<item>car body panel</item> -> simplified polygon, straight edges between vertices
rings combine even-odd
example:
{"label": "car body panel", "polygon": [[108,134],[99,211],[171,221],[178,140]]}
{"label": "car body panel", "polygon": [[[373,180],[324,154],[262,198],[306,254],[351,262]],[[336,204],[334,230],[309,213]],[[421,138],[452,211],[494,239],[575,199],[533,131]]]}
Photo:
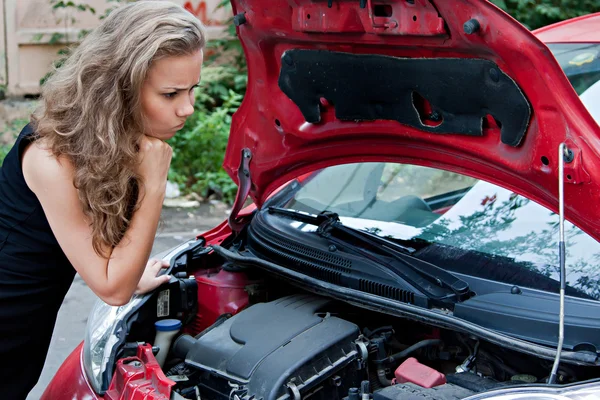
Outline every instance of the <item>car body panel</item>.
{"label": "car body panel", "polygon": [[533,34],[545,43],[568,43],[577,42],[581,43],[600,42],[600,13],[594,13],[563,21],[534,30]]}
{"label": "car body panel", "polygon": [[[575,154],[574,161],[565,167],[565,191],[566,217],[596,239],[600,238],[600,210],[595,205],[600,193],[600,129],[581,102],[547,47],[522,25],[488,1],[466,0],[433,2],[448,30],[439,35],[435,24],[416,30],[407,28],[388,35],[385,28],[373,28],[394,19],[372,17],[370,1],[365,9],[361,9],[358,2],[341,2],[330,10],[325,2],[315,3],[304,0],[287,1],[233,0],[234,14],[244,14],[246,22],[237,28],[248,61],[249,83],[243,103],[234,116],[224,166],[235,182],[243,148],[251,150],[250,175],[252,182],[250,195],[259,208],[273,190],[295,176],[335,164],[366,161],[392,161],[441,168],[494,182],[527,197],[554,211],[558,210],[558,146],[565,141]],[[526,134],[518,147],[501,143],[499,128],[484,129],[483,136],[445,135],[431,133],[390,120],[352,122],[338,120],[332,107],[324,106],[321,123],[307,123],[298,106],[279,89],[278,80],[283,56],[286,51],[297,48],[327,50],[345,53],[370,54],[412,58],[476,58],[492,61],[518,84],[531,105],[532,113]],[[415,1],[413,5],[403,2],[402,12],[412,12],[418,19],[427,14],[429,2]],[[481,30],[466,35],[462,24],[474,18],[480,22]],[[346,27],[351,33],[324,33],[329,23],[341,32]],[[341,23],[334,17],[342,15],[345,19]]]}
{"label": "car body panel", "polygon": [[76,347],[66,359],[61,366],[50,383],[46,388],[40,399],[41,400],[69,399],[70,400],[99,400],[104,399],[96,394],[87,380],[82,363],[82,358],[83,342]]}

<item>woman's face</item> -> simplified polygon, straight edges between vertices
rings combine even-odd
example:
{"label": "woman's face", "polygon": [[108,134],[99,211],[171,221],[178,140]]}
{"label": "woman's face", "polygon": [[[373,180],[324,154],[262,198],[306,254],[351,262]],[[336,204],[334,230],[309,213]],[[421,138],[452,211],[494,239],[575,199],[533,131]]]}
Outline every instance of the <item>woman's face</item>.
{"label": "woman's face", "polygon": [[163,140],[167,140],[174,136],[176,132],[182,128],[185,121],[194,111],[194,88],[199,84],[203,54],[202,49],[193,54],[189,55],[165,57],[152,63],[141,91],[141,103],[144,120],[144,134]]}

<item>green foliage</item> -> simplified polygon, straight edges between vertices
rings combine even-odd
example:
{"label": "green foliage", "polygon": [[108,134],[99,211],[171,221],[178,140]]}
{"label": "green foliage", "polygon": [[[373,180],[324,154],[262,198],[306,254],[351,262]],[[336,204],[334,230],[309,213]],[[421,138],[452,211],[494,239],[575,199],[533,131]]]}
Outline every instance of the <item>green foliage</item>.
{"label": "green foliage", "polygon": [[[214,194],[226,202],[232,203],[238,188],[222,168],[228,138],[232,115],[240,105],[247,86],[246,64],[241,45],[236,35],[234,26],[231,19],[227,22],[229,33],[227,37],[209,42],[207,46],[207,53],[214,53],[206,59],[208,66],[202,69],[202,82],[196,93],[196,112],[190,117],[181,131],[169,142],[173,148],[173,159],[169,175],[170,180],[178,183],[183,193],[195,192],[205,197]],[[229,0],[222,0],[217,8],[230,8]],[[225,64],[222,59],[229,59]]]}
{"label": "green foliage", "polygon": [[[211,49],[216,50],[215,54],[209,58],[209,62],[215,60],[221,52],[231,54],[233,58],[233,63],[241,72],[246,71],[246,63],[241,43],[237,37],[235,26],[233,22],[233,14],[230,12],[230,18],[225,22],[227,29],[227,35],[212,41],[207,44],[207,49]],[[231,5],[229,0],[221,0],[216,9],[226,8],[231,11]]]}
{"label": "green foliage", "polygon": [[[73,24],[77,21],[75,17],[62,19],[60,18],[55,19],[57,24],[64,23],[64,32],[53,32],[48,40],[49,45],[54,45],[62,43],[66,44],[64,48],[60,49],[58,52],[59,57],[53,62],[53,69],[43,76],[40,80],[40,85],[44,84],[52,74],[54,69],[61,67],[69,56],[71,51],[68,33],[69,23]],[[75,14],[83,12],[88,12],[94,15],[96,14],[96,10],[92,7],[84,2],[78,2],[59,0],[50,0],[53,11],[61,10],[68,11],[70,10],[75,11]],[[81,30],[78,35],[78,40],[82,39],[90,32],[87,30]],[[45,34],[38,34],[34,37],[34,41],[41,41]]]}
{"label": "green foliage", "polygon": [[53,66],[52,70],[45,74],[40,80],[40,85],[44,85],[47,80],[51,77],[54,71],[55,70],[61,67],[68,58],[71,53],[71,49],[67,47],[59,50],[57,53],[60,56],[53,62]]}
{"label": "green foliage", "polygon": [[591,13],[600,11],[600,0],[490,0],[494,3],[530,29],[536,29],[563,20]]}
{"label": "green foliage", "polygon": [[88,11],[94,14],[96,13],[95,9],[89,5],[84,3],[76,3],[72,1],[50,0],[50,2],[53,6],[53,9],[73,9],[84,12]]}
{"label": "green foliage", "polygon": [[195,192],[205,197],[213,193],[225,201],[232,202],[236,192],[237,187],[221,167],[228,139],[232,115],[241,103],[246,86],[245,74],[240,74],[237,69],[230,67],[209,67],[203,69],[202,82],[196,93],[197,97],[195,106],[197,111],[186,121],[184,128],[168,142],[173,147],[173,158],[169,175],[169,180],[178,183],[183,193]]}
{"label": "green foliage", "polygon": [[1,146],[0,144],[0,166],[1,164],[8,153],[10,151],[11,145],[6,144],[2,144]]}
{"label": "green foliage", "polygon": [[[29,121],[25,119],[19,119],[8,122],[6,127],[4,129],[4,134],[9,133],[13,140],[16,138],[21,130]],[[5,144],[0,144],[0,165],[14,144],[12,140]]]}
{"label": "green foliage", "polygon": [[[59,10],[70,11],[74,11],[76,14],[82,12],[88,12],[95,15],[96,11],[94,8],[84,2],[80,3],[76,3],[72,1],[54,0],[50,0],[50,3],[52,6],[53,11]],[[57,23],[64,23],[65,27],[65,33],[61,33],[57,32],[53,33],[49,41],[50,44],[54,44],[58,43],[63,40],[66,40],[68,46],[69,42],[68,36],[66,33],[69,23],[74,24],[77,20],[73,15],[71,18],[62,20],[61,18],[57,18]]]}
{"label": "green foliage", "polygon": [[116,5],[109,7],[105,10],[104,14],[99,17],[100,20],[102,20],[106,18],[119,4],[132,2],[136,0],[106,0],[107,3],[116,3]]}

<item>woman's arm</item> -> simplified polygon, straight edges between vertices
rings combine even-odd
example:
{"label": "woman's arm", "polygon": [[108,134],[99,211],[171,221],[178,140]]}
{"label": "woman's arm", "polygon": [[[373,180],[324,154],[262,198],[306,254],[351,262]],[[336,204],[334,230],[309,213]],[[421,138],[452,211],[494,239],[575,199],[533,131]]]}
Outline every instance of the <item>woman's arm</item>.
{"label": "woman's arm", "polygon": [[86,283],[102,300],[111,305],[122,305],[127,303],[136,289],[148,261],[158,224],[165,192],[166,178],[171,158],[171,148],[165,143],[157,139],[145,137],[140,146],[140,164],[139,171],[145,182],[140,191],[141,201],[131,220],[129,228],[120,244],[107,252],[109,259],[100,256],[93,250],[90,224],[83,212],[77,191],[73,184],[74,168],[68,159],[57,159],[47,150],[36,144],[28,146],[23,157],[23,172],[28,186],[36,195],[42,206],[54,235],[70,262]]}

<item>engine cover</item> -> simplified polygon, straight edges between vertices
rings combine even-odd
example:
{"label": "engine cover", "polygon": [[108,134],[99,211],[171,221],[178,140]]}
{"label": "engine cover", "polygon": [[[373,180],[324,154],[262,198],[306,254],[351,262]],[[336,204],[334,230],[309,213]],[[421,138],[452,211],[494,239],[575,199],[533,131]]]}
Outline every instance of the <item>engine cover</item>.
{"label": "engine cover", "polygon": [[[272,400],[304,397],[304,394],[316,390],[324,393],[314,398],[333,398],[325,394],[328,390],[339,391],[340,395],[351,386],[356,385],[358,362],[352,362],[360,358],[357,342],[360,329],[354,324],[336,317],[316,313],[331,300],[309,295],[283,297],[273,302],[256,304],[209,330],[193,343],[185,359],[186,364],[204,372],[205,379],[201,380],[201,386],[210,390],[212,396],[218,394],[228,399],[234,392],[241,399]],[[328,378],[330,382],[326,386],[321,383]]]}

